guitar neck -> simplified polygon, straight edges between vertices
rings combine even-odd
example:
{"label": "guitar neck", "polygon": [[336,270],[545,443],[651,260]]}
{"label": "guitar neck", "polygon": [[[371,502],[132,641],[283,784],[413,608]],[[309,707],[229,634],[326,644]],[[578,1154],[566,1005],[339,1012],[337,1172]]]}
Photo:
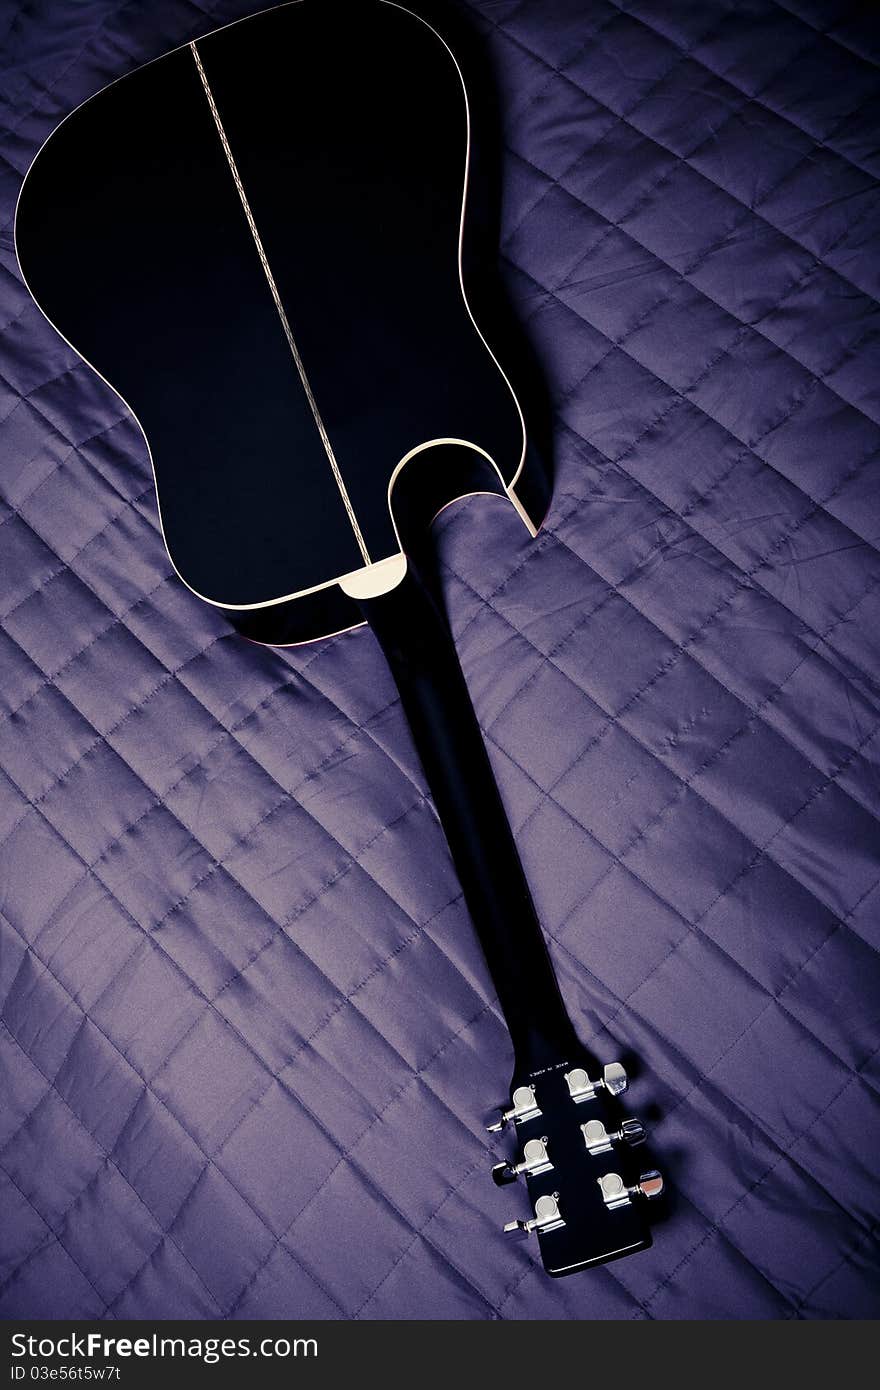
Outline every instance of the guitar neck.
{"label": "guitar neck", "polygon": [[567,1014],[446,619],[430,590],[410,563],[400,584],[381,595],[359,601],[389,663],[452,855],[466,903],[483,950],[514,1047],[517,1073],[533,1074],[583,1054]]}

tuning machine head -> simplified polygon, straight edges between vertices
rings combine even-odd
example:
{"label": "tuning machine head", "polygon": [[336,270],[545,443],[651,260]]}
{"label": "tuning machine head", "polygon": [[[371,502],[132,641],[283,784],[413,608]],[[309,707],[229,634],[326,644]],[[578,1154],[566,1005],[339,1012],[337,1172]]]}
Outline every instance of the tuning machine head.
{"label": "tuning machine head", "polygon": [[498,1133],[505,1129],[510,1122],[519,1123],[527,1119],[531,1119],[540,1115],[540,1111],[535,1098],[536,1084],[518,1085],[513,1091],[511,1097],[512,1103],[510,1108],[506,1110],[502,1108],[497,1114],[497,1118],[486,1126],[489,1133]]}
{"label": "tuning machine head", "polygon": [[516,1220],[506,1223],[503,1229],[505,1234],[520,1236],[527,1236],[534,1233],[546,1234],[565,1225],[559,1206],[559,1193],[539,1195],[535,1203],[535,1216],[528,1220]]}
{"label": "tuning machine head", "polygon": [[515,1182],[520,1175],[533,1176],[549,1171],[553,1166],[549,1158],[547,1136],[540,1138],[531,1138],[524,1143],[522,1160],[518,1163],[508,1161],[495,1165],[492,1170],[493,1180],[500,1186]]}
{"label": "tuning machine head", "polygon": [[565,1073],[565,1079],[571,1098],[578,1103],[594,1099],[599,1091],[604,1090],[610,1095],[618,1097],[628,1086],[628,1075],[620,1062],[612,1062],[604,1066],[602,1077],[592,1082],[585,1068],[575,1067]]}
{"label": "tuning machine head", "polygon": [[626,1145],[631,1148],[635,1147],[645,1142],[647,1136],[645,1127],[641,1121],[633,1118],[623,1119],[618,1129],[609,1131],[600,1119],[591,1119],[580,1126],[586,1148],[591,1155],[596,1155],[610,1151],[614,1145]]}
{"label": "tuning machine head", "polygon": [[614,1172],[608,1173],[597,1179],[605,1205],[612,1210],[629,1205],[634,1200],[654,1201],[663,1194],[665,1185],[662,1175],[656,1170],[650,1170],[640,1176],[637,1182],[628,1186],[620,1175]]}
{"label": "tuning machine head", "polygon": [[[652,1242],[643,1212],[645,1200],[659,1195],[663,1180],[653,1171],[640,1174],[633,1161],[633,1150],[645,1140],[645,1128],[639,1120],[621,1117],[616,1099],[626,1087],[626,1074],[620,1063],[610,1063],[600,1071],[584,1053],[531,1072],[520,1071],[514,1079],[509,1105],[490,1127],[495,1132],[510,1127],[517,1140],[517,1153],[492,1168],[493,1179],[500,1187],[524,1179],[530,1203],[528,1216],[506,1223],[507,1234],[536,1235],[544,1268],[555,1277],[647,1248]],[[604,1173],[603,1157],[613,1152],[615,1173]]]}

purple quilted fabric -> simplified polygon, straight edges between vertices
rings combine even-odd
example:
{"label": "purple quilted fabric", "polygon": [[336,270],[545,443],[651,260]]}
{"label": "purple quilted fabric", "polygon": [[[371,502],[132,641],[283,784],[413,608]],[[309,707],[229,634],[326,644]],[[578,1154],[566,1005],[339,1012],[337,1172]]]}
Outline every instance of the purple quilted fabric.
{"label": "purple quilted fabric", "polygon": [[525,1211],[522,1192],[495,1190],[487,1174],[497,1155],[480,1125],[510,1077],[510,1049],[390,679],[367,632],[278,653],[243,642],[174,579],[160,539],[144,442],[114,396],[57,337],[22,288],[11,239],[15,195],[36,149],[68,110],[107,82],[189,38],[261,7],[259,0],[10,2],[3,8],[2,199],[0,850],[0,1310],[6,1318],[821,1318],[877,1315],[879,661],[878,58],[880,27],[870,8],[820,0],[475,0],[467,6],[498,70],[506,138],[502,255],[508,291],[545,370],[556,423],[556,479],[551,514],[535,544],[500,503],[478,497],[447,512],[437,529],[459,648],[568,1001],[582,1035],[607,1060],[628,1048],[642,1060],[631,1109],[648,1117],[673,1193],[652,1251],[570,1280],[548,1281],[528,1247],[502,1238],[502,1221]]}

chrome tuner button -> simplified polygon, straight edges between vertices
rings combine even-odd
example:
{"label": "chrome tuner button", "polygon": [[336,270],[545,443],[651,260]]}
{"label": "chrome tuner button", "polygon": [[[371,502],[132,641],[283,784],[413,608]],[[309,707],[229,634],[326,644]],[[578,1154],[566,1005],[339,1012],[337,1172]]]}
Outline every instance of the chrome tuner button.
{"label": "chrome tuner button", "polygon": [[585,1069],[581,1067],[577,1067],[564,1074],[570,1095],[575,1102],[579,1103],[593,1099],[597,1090],[604,1083],[591,1081]]}
{"label": "chrome tuner button", "polygon": [[604,1175],[597,1179],[604,1201],[607,1207],[612,1210],[630,1204],[631,1199],[629,1191],[620,1175],[612,1172]]}
{"label": "chrome tuner button", "polygon": [[534,1233],[543,1234],[563,1226],[565,1223],[560,1211],[557,1194],[546,1194],[539,1197],[535,1204],[535,1217],[526,1221],[518,1220],[504,1224],[504,1232],[511,1235],[528,1235]]}
{"label": "chrome tuner button", "polygon": [[592,1120],[581,1125],[581,1130],[587,1150],[591,1155],[596,1155],[610,1150],[613,1142],[601,1120]]}
{"label": "chrome tuner button", "polygon": [[635,1147],[645,1142],[647,1135],[646,1129],[643,1123],[637,1119],[629,1118],[622,1121],[617,1137],[630,1147]]}
{"label": "chrome tuner button", "polygon": [[535,1099],[535,1086],[522,1086],[515,1089],[512,1096],[515,1119],[523,1119],[527,1114],[538,1113],[538,1109]]}
{"label": "chrome tuner button", "polygon": [[606,1065],[603,1070],[603,1084],[611,1095],[619,1095],[627,1088],[628,1082],[627,1074],[621,1063],[614,1062]]}
{"label": "chrome tuner button", "polygon": [[529,1139],[524,1146],[522,1162],[517,1165],[517,1171],[524,1173],[527,1177],[541,1174],[552,1169],[553,1165],[549,1157],[546,1137]]}
{"label": "chrome tuner button", "polygon": [[532,1084],[517,1087],[512,1093],[512,1108],[501,1112],[498,1119],[487,1125],[487,1130],[493,1133],[500,1132],[512,1121],[518,1123],[536,1116],[541,1113],[535,1098],[535,1088]]}
{"label": "chrome tuner button", "polygon": [[650,1170],[639,1178],[635,1191],[643,1198],[647,1200],[655,1200],[663,1194],[665,1185],[662,1175],[656,1170]]}
{"label": "chrome tuner button", "polygon": [[563,1224],[561,1219],[557,1196],[549,1194],[539,1196],[535,1204],[535,1217],[536,1223],[540,1228],[545,1229],[551,1225],[555,1226]]}

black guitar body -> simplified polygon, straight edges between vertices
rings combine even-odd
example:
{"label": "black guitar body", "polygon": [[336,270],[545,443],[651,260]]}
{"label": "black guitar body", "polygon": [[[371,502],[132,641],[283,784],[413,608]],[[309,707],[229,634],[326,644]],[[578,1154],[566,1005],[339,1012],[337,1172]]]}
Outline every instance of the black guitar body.
{"label": "black guitar body", "polygon": [[[189,45],[115,82],[76,110],[47,141],[26,178],[16,217],[16,244],[27,285],[50,321],[131,406],[150,446],[166,546],[181,579],[203,599],[238,612],[237,626],[273,643],[318,637],[363,620],[334,580],[366,564],[313,419]],[[459,250],[469,139],[467,99],[455,58],[431,27],[393,3],[301,0],[234,24],[198,41],[199,56],[371,562],[399,552],[387,487],[400,461],[435,439],[468,442],[451,471],[428,452],[405,485],[440,506],[465,492],[514,485],[522,471],[526,436],[517,400],[473,323],[461,285]],[[269,614],[279,599],[296,593],[301,601]]]}
{"label": "black guitar body", "polygon": [[498,1183],[525,1177],[534,1214],[508,1229],[537,1235],[547,1271],[558,1275],[644,1248],[651,1243],[638,1206],[663,1186],[655,1172],[640,1175],[627,1151],[644,1133],[616,1104],[627,1078],[615,1064],[600,1078],[567,1015],[444,616],[417,562],[431,518],[446,504],[476,490],[505,496],[534,534],[547,496],[527,452],[522,411],[507,378],[476,323],[467,298],[465,211],[473,149],[468,97],[458,61],[432,26],[390,0],[295,0],[194,41],[118,81],[79,107],[48,140],[26,176],[17,211],[16,246],[27,285],[52,324],[121,396],[143,428],[154,468],[164,539],[177,573],[195,594],[223,610],[243,634],[274,645],[314,639],[369,621],[392,669],[511,1036],[515,1055],[509,1105],[493,1129],[511,1126],[521,1150],[493,1170]]}

